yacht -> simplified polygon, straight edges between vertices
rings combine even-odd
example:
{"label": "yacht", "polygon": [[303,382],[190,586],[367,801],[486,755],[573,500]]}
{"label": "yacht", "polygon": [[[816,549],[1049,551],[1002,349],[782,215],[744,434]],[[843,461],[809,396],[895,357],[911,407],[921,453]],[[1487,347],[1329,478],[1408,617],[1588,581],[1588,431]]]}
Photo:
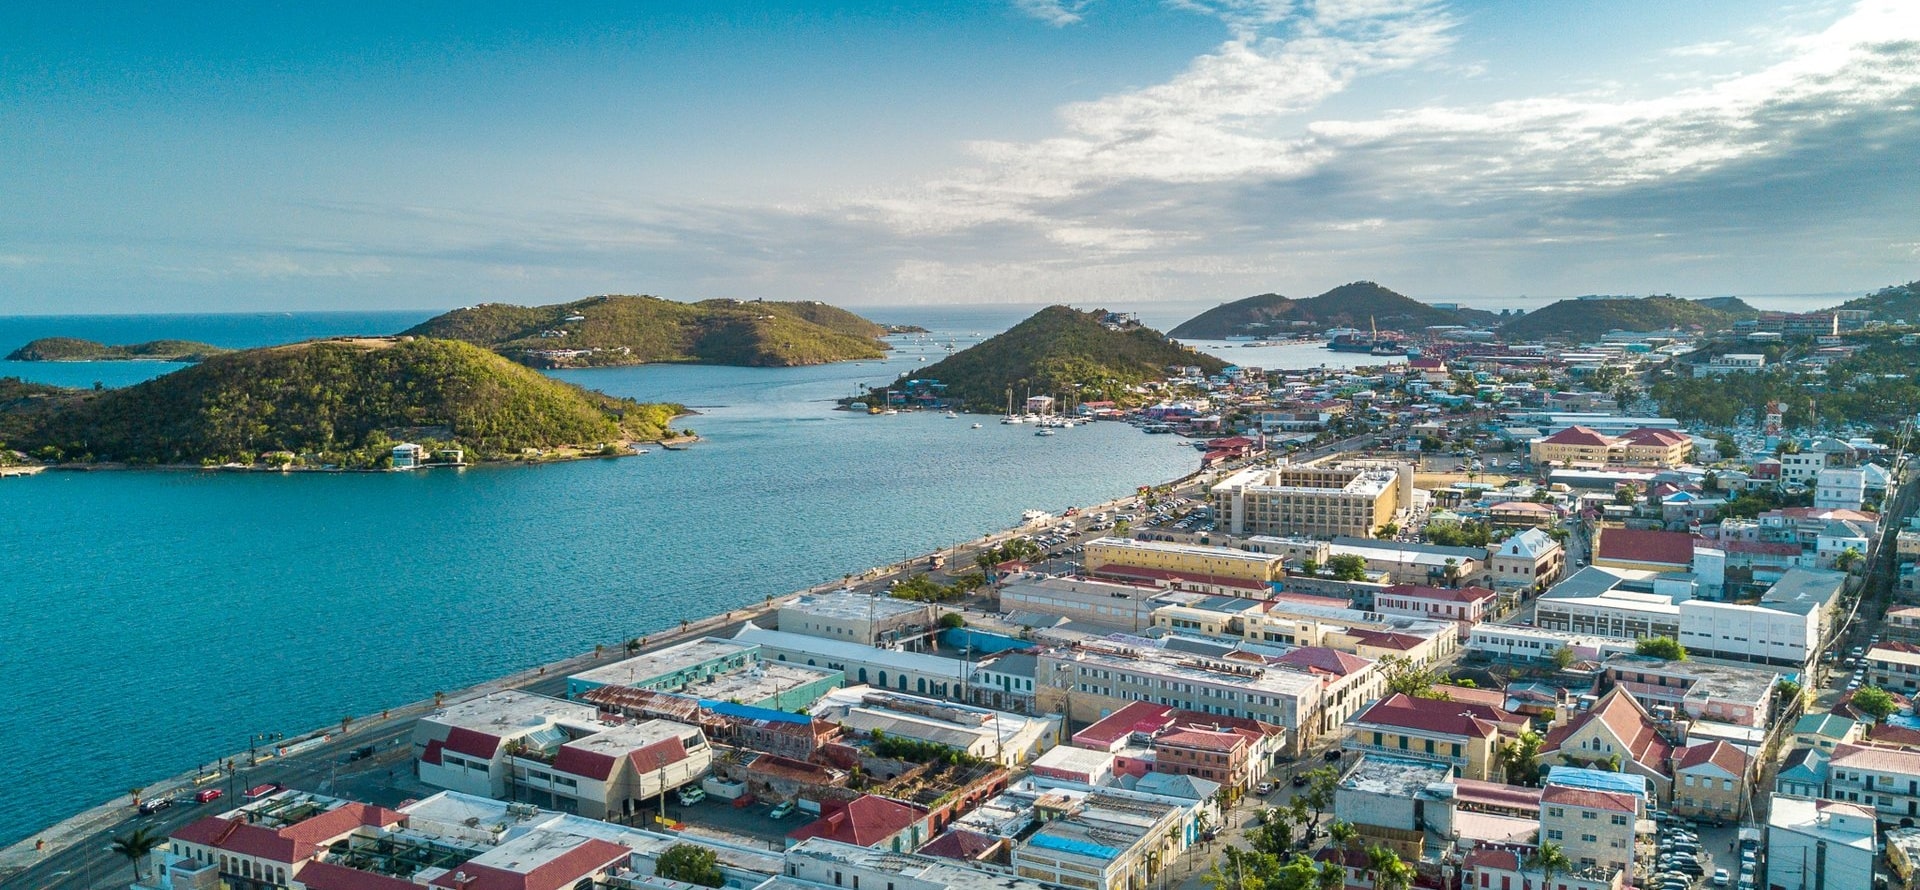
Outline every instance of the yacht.
{"label": "yacht", "polygon": [[1051,436],[1056,435],[1056,431],[1050,427],[1043,427],[1035,432],[1035,436]]}
{"label": "yacht", "polygon": [[976,422],[970,425],[972,429],[978,429],[982,428],[982,424]]}

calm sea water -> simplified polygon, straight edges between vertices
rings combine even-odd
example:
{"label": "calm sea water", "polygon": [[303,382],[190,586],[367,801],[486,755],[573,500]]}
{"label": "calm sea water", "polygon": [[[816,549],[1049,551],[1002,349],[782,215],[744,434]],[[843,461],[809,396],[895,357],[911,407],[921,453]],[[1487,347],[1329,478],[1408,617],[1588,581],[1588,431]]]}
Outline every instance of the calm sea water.
{"label": "calm sea water", "polygon": [[[15,780],[0,811],[0,845],[132,787],[242,749],[251,733],[303,731],[492,677],[963,540],[1012,524],[1022,510],[1090,503],[1192,470],[1198,457],[1182,440],[1142,435],[1126,425],[1101,424],[1037,438],[1029,428],[919,414],[872,418],[831,410],[830,403],[1011,326],[1036,306],[861,308],[876,320],[925,325],[934,335],[902,338],[888,360],[791,369],[666,366],[567,372],[561,377],[618,395],[680,401],[702,412],[687,421],[708,439],[690,451],[532,468],[476,468],[461,472],[273,476],[179,472],[50,473],[0,484],[0,729]],[[175,337],[240,348],[337,334],[394,333],[434,313],[414,312],[0,318],[0,355],[38,336],[78,336],[113,344]],[[0,374],[72,386],[124,386],[178,368],[166,363],[0,363]],[[1227,360],[1273,368],[1368,361],[1310,346],[1220,349]],[[1191,303],[1115,305],[1164,330],[1206,307]]]}

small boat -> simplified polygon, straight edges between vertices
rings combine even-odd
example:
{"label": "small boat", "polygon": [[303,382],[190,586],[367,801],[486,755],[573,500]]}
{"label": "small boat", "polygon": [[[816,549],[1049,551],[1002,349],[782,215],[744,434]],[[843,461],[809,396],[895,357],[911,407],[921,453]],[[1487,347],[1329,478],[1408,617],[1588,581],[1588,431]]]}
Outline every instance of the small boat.
{"label": "small boat", "polygon": [[1036,431],[1035,436],[1051,436],[1056,435],[1056,431],[1050,427],[1044,427]]}
{"label": "small boat", "polygon": [[1018,416],[1009,415],[1000,422],[1003,424],[1020,424],[1024,423],[1023,419]]}
{"label": "small boat", "polygon": [[982,428],[982,424],[976,422],[971,425],[971,429],[978,429]]}
{"label": "small boat", "polygon": [[954,411],[948,410],[942,415],[946,418],[957,418],[958,416]]}

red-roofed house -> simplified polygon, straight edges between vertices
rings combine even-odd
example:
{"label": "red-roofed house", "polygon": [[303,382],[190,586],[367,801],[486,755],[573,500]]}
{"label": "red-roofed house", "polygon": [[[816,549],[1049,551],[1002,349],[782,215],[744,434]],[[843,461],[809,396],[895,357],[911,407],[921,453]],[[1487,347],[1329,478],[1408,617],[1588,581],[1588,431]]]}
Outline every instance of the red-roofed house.
{"label": "red-roofed house", "polygon": [[[405,823],[405,814],[375,806],[286,790],[221,816],[208,816],[181,827],[169,837],[168,851],[176,856],[218,865],[220,876],[231,883],[251,882],[271,886],[285,886],[332,843],[362,831],[370,834]],[[300,798],[327,809],[295,822],[278,821],[269,815],[249,816],[277,809],[279,804]]]}
{"label": "red-roofed house", "polygon": [[633,851],[628,847],[605,840],[549,831],[535,831],[506,842],[431,880],[428,886],[448,890],[567,890],[628,863]]}
{"label": "red-roofed house", "polygon": [[1499,774],[1495,754],[1502,743],[1526,730],[1529,721],[1523,717],[1488,705],[1437,699],[1418,698],[1395,692],[1371,706],[1349,721],[1350,731],[1342,745],[1350,750],[1452,766],[1461,777],[1485,781]]}
{"label": "red-roofed house", "polygon": [[1172,723],[1175,708],[1142,701],[1130,703],[1073,735],[1072,740],[1074,746],[1113,753],[1123,748],[1134,734],[1150,735]]}
{"label": "red-roofed house", "polygon": [[1540,763],[1606,769],[1617,763],[1620,771],[1641,775],[1650,781],[1659,800],[1671,801],[1671,780],[1667,772],[1674,746],[1659,731],[1657,723],[1639,702],[1623,688],[1616,687],[1600,698],[1590,710],[1573,714],[1563,723],[1552,728],[1544,738],[1539,755]]}
{"label": "red-roofed house", "polygon": [[1643,815],[1640,797],[1632,793],[1603,791],[1557,785],[1549,781],[1541,794],[1540,836],[1543,842],[1557,842],[1576,867],[1597,867],[1612,870],[1630,870],[1635,854],[1636,821]]}
{"label": "red-roofed house", "polygon": [[1530,456],[1535,466],[1542,467],[1567,466],[1576,464],[1603,465],[1609,462],[1614,439],[1589,428],[1575,425],[1543,438],[1533,440],[1530,444]]}
{"label": "red-roofed house", "polygon": [[1593,566],[1659,572],[1688,571],[1692,568],[1695,537],[1689,533],[1633,529],[1605,526],[1596,530],[1597,537],[1592,559]]}
{"label": "red-roofed house", "polygon": [[1372,659],[1322,646],[1301,646],[1270,660],[1271,664],[1314,675],[1322,680],[1322,703],[1320,733],[1331,732],[1351,718],[1363,706],[1379,698],[1384,687],[1384,676]]}
{"label": "red-roofed house", "polygon": [[1738,819],[1741,812],[1741,802],[1748,793],[1749,778],[1753,770],[1753,759],[1740,749],[1722,741],[1716,740],[1682,748],[1675,752],[1673,762],[1673,796],[1670,809],[1677,814],[1709,816],[1725,819]]}
{"label": "red-roofed house", "polygon": [[1447,588],[1408,584],[1395,584],[1375,593],[1375,611],[1385,614],[1403,615],[1455,622],[1464,641],[1473,625],[1485,620],[1499,599],[1495,591],[1482,587]]}
{"label": "red-roofed house", "polygon": [[810,838],[819,837],[863,847],[891,849],[895,852],[910,852],[920,847],[931,834],[925,809],[890,799],[868,794],[846,803],[824,803],[821,816],[813,822],[795,829],[787,835],[787,846],[792,847]]}
{"label": "red-roofed house", "polygon": [[1551,436],[1533,440],[1530,444],[1530,455],[1537,466],[1606,465],[1673,467],[1684,464],[1692,457],[1693,447],[1690,437],[1676,431],[1647,428],[1636,429],[1618,437],[1611,437],[1586,427],[1572,426]]}

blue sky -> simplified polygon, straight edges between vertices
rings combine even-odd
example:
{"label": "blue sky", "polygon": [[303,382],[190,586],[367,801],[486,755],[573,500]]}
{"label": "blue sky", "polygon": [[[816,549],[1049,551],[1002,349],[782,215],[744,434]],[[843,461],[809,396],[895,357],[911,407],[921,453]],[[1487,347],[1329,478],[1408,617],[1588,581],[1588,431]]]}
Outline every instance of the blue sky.
{"label": "blue sky", "polygon": [[1906,0],[1561,3],[1404,0],[981,0],[945,4],[611,3],[550,11],[485,4],[130,5],[8,4],[0,8],[0,313],[422,308],[490,301],[549,302],[602,293],[823,299],[848,304],[1226,299],[1272,290],[1302,297],[1363,278],[1430,300],[1666,291],[1684,294],[1854,292],[1920,277],[1920,5]]}

